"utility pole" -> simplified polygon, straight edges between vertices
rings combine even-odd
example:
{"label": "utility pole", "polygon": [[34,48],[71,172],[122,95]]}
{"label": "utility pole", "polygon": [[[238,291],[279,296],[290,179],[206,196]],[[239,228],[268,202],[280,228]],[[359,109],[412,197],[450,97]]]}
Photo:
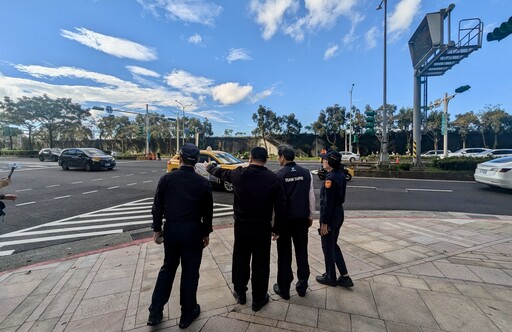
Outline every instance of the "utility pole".
{"label": "utility pole", "polygon": [[193,105],[191,104],[183,105],[182,103],[175,99],[175,102],[179,104],[181,106],[183,114],[182,123],[182,132],[183,136],[182,141],[182,145],[186,144],[185,143],[185,108]]}
{"label": "utility pole", "polygon": [[149,122],[148,105],[147,103],[146,105],[146,115],[145,119],[146,131],[146,156],[148,156],[149,152],[149,143],[150,137]]}
{"label": "utility pole", "polygon": [[379,162],[379,164],[384,165],[389,164],[388,148],[387,117],[387,0],[382,0],[380,4],[377,9],[378,10],[382,9],[382,4],[384,4],[384,39],[383,46],[384,44],[383,63],[383,116],[382,131],[381,152]]}
{"label": "utility pole", "polygon": [[350,106],[349,111],[350,117],[350,123],[349,142],[349,152],[352,152],[352,141],[353,125],[352,106],[352,95],[353,89],[355,84],[353,83],[349,92],[350,94]]}

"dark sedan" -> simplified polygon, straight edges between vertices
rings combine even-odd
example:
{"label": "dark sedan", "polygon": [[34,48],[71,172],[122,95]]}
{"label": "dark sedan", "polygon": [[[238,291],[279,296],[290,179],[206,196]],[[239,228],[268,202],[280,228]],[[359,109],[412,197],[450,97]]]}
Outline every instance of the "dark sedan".
{"label": "dark sedan", "polygon": [[39,155],[38,157],[40,161],[43,161],[48,160],[56,162],[57,161],[59,156],[62,151],[62,149],[56,148],[44,148],[39,151]]}
{"label": "dark sedan", "polygon": [[102,169],[112,170],[116,165],[115,158],[98,149],[92,148],[70,148],[68,149],[64,149],[60,155],[58,161],[59,166],[61,166],[63,170],[67,170],[70,168],[79,168],[88,171]]}

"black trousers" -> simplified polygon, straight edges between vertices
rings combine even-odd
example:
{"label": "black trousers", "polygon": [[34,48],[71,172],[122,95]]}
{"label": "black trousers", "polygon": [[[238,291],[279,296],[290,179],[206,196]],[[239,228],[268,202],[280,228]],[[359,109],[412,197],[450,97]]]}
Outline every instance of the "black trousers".
{"label": "black trousers", "polygon": [[340,275],[344,275],[348,273],[342,252],[337,242],[339,235],[341,226],[344,221],[341,220],[335,224],[331,230],[327,235],[321,237],[322,248],[324,255],[326,270],[326,276],[331,280],[336,281],[336,271],[335,266],[338,268]]}
{"label": "black trousers", "polygon": [[297,268],[297,277],[298,281],[296,285],[297,289],[305,290],[308,286],[308,282],[310,271],[308,260],[308,237],[309,219],[302,219],[298,220],[287,221],[284,230],[281,230],[277,243],[278,257],[278,263],[277,282],[280,289],[281,290],[286,292],[290,290],[290,285],[294,278],[292,268],[292,240],[294,245]]}
{"label": "black trousers", "polygon": [[152,302],[149,308],[150,313],[160,314],[169,299],[177,269],[181,262],[182,272],[180,290],[180,300],[182,315],[190,312],[196,307],[197,303],[196,296],[199,278],[199,270],[202,258],[203,244],[200,224],[191,224],[183,223],[181,224],[166,224],[164,231],[164,248],[165,252],[164,263],[159,272],[152,298]]}
{"label": "black trousers", "polygon": [[232,272],[232,281],[234,285],[234,290],[239,294],[246,294],[249,277],[251,280],[253,302],[258,302],[263,300],[267,294],[268,288],[270,269],[271,231],[271,226],[270,222],[239,222],[235,221],[234,231],[235,233]]}

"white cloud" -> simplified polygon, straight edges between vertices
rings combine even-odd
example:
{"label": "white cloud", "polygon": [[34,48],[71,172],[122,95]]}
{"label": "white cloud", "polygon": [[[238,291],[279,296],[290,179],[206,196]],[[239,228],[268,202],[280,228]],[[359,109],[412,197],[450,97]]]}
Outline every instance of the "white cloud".
{"label": "white cloud", "polygon": [[251,0],[250,7],[250,11],[256,15],[256,22],[262,25],[263,30],[262,35],[263,39],[268,40],[276,33],[282,23],[284,16],[287,11],[295,11],[298,7],[298,0],[265,0],[262,2],[259,0]]}
{"label": "white cloud", "polygon": [[198,34],[196,33],[188,38],[188,42],[192,44],[201,44],[202,42],[202,37]]}
{"label": "white cloud", "polygon": [[339,48],[338,45],[333,45],[326,50],[324,54],[324,60],[328,60],[329,59],[336,55],[336,52],[338,49]]}
{"label": "white cloud", "polygon": [[389,16],[388,21],[387,31],[391,36],[392,41],[397,38],[404,32],[408,29],[412,22],[415,15],[419,12],[420,8],[421,0],[401,0],[396,6],[393,13]]}
{"label": "white cloud", "polygon": [[379,32],[379,29],[375,26],[374,26],[369,30],[367,31],[365,35],[365,39],[367,44],[368,49],[371,49],[375,47],[377,43],[376,39]]}
{"label": "white cloud", "polygon": [[230,104],[234,104],[239,102],[248,96],[252,91],[252,86],[248,85],[244,86],[240,86],[239,83],[231,82],[226,83],[215,86],[212,90],[212,98],[216,101],[218,101],[225,105]]}
{"label": "white cloud", "polygon": [[226,114],[226,112],[222,112],[217,110],[201,110],[203,111],[198,111],[190,112],[193,114],[202,117],[206,118],[210,121],[222,123],[233,123],[234,119]]}
{"label": "white cloud", "polygon": [[119,58],[128,58],[141,61],[149,61],[158,59],[157,54],[153,49],[137,43],[124,39],[105,35],[83,28],[76,28],[78,32],[73,32],[61,29],[61,35],[66,38],[76,41],[84,45]]}
{"label": "white cloud", "polygon": [[227,57],[226,58],[228,62],[229,63],[240,60],[245,61],[252,60],[248,53],[245,49],[239,48],[231,48]]}
{"label": "white cloud", "polygon": [[272,87],[271,89],[267,89],[259,93],[257,93],[251,96],[250,99],[251,103],[255,103],[271,95],[272,95],[274,89]]}
{"label": "white cloud", "polygon": [[139,75],[153,77],[160,77],[160,74],[156,73],[156,72],[142,67],[134,66],[126,66],[126,67],[131,73],[135,75]]}
{"label": "white cloud", "polygon": [[210,94],[211,90],[211,85],[213,84],[213,80],[203,77],[198,76],[194,76],[186,71],[174,69],[173,71],[164,77],[168,85],[170,86],[189,93],[202,94]]}
{"label": "white cloud", "polygon": [[69,67],[59,67],[53,68],[34,65],[15,65],[15,68],[32,76],[38,78],[66,78],[64,77],[73,78],[88,79],[98,83],[120,87],[133,87],[137,85],[130,82],[124,81],[112,76],[84,70],[79,68]]}
{"label": "white cloud", "polygon": [[160,10],[164,12],[165,16],[171,20],[178,20],[190,23],[197,23],[211,26],[214,25],[216,17],[220,15],[222,11],[222,7],[212,2],[201,0],[137,0],[143,7],[154,15],[158,17]]}

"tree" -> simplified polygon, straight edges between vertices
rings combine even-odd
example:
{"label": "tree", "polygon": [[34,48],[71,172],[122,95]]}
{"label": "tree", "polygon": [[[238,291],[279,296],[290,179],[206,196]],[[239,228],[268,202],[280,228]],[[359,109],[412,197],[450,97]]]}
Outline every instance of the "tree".
{"label": "tree", "polygon": [[[20,126],[27,129],[28,133],[28,149],[32,151],[32,132],[37,126],[37,125],[33,118],[34,118],[32,110],[28,102],[27,101],[27,97],[24,97],[15,102],[7,96],[4,98],[4,102],[0,102],[0,109],[4,109],[3,116],[9,124]],[[11,141],[13,136],[10,136]],[[12,149],[12,143],[11,146]]]}
{"label": "tree", "polygon": [[290,115],[283,115],[280,122],[282,126],[282,131],[285,138],[285,142],[289,144],[289,140],[290,136],[295,135],[299,135],[302,127],[302,124],[297,120],[295,114],[293,113],[288,114]]}
{"label": "tree", "polygon": [[426,127],[426,133],[432,140],[434,144],[434,149],[437,150],[438,148],[438,143],[440,139],[441,133],[442,121],[443,113],[439,111],[431,111],[427,118]]}
{"label": "tree", "polygon": [[493,147],[495,150],[498,146],[498,136],[504,129],[504,124],[506,123],[509,116],[506,112],[497,105],[491,107],[490,105],[486,105],[483,111],[481,111],[479,118],[482,123],[493,132],[494,136],[494,140]]}
{"label": "tree", "polygon": [[233,129],[225,129],[224,132],[224,136],[227,137],[231,137],[233,133]]}
{"label": "tree", "polygon": [[345,122],[345,114],[346,110],[345,107],[340,107],[337,103],[333,106],[328,106],[325,110],[321,110],[318,118],[315,122],[311,124],[310,128],[321,136],[325,136],[328,142],[332,148],[336,148],[336,143],[338,136],[342,137],[344,135],[343,130]]}
{"label": "tree", "polygon": [[280,122],[278,116],[271,109],[261,105],[259,105],[258,111],[251,116],[253,120],[256,124],[256,128],[252,131],[253,135],[254,135],[263,139],[265,147],[268,151],[267,143],[267,139],[280,131]]}
{"label": "tree", "polygon": [[406,148],[409,152],[412,151],[411,146],[412,137],[413,133],[413,109],[409,107],[401,107],[396,117],[396,124],[398,129],[406,133],[406,137],[407,141],[406,144]]}
{"label": "tree", "polygon": [[455,117],[457,118],[451,123],[458,131],[462,141],[462,148],[466,148],[466,142],[469,132],[473,129],[478,128],[479,121],[477,116],[472,111],[461,114],[457,114]]}

